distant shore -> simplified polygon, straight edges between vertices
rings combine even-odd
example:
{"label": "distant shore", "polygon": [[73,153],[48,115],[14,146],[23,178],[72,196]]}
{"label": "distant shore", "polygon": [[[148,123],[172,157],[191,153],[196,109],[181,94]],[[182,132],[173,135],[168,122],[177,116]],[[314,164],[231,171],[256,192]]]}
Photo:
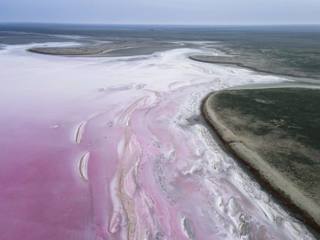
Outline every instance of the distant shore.
{"label": "distant shore", "polygon": [[230,57],[224,58],[226,57],[216,56],[207,56],[195,55],[188,57],[192,60],[205,63],[219,64],[224,65],[237,67],[246,69],[260,73],[265,74],[269,74],[276,75],[284,77],[289,77],[294,79],[295,80],[303,82],[311,82],[316,83],[320,82],[314,78],[309,77],[301,73],[299,73],[293,74],[286,71],[281,71],[267,70],[266,68],[262,67],[254,66],[249,63],[245,63],[238,61],[234,60]]}
{"label": "distant shore", "polygon": [[125,41],[109,41],[111,42],[93,43],[89,43],[83,44],[79,46],[57,47],[33,47],[28,49],[28,51],[34,53],[51,55],[66,56],[74,56],[97,57],[117,57],[128,56],[147,55],[152,54],[159,51],[164,51],[174,49],[183,48],[194,47],[195,45],[191,43],[180,44],[172,42],[166,42],[156,41],[152,42],[148,41],[135,42]]}

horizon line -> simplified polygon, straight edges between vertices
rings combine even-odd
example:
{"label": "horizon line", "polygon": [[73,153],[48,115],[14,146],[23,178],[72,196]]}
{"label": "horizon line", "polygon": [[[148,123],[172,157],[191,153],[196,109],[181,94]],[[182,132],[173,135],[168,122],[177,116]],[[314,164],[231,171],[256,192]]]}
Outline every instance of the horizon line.
{"label": "horizon line", "polygon": [[0,21],[0,25],[6,25],[4,24],[12,25],[16,24],[25,25],[29,24],[40,25],[76,25],[99,26],[157,26],[161,27],[161,26],[184,27],[235,27],[239,26],[248,27],[263,26],[267,27],[296,26],[320,26],[320,23],[227,23],[221,23],[217,24],[203,23],[190,24],[176,23],[149,23],[151,24],[145,23],[113,23],[85,22],[87,23],[81,22],[50,22],[28,21]]}

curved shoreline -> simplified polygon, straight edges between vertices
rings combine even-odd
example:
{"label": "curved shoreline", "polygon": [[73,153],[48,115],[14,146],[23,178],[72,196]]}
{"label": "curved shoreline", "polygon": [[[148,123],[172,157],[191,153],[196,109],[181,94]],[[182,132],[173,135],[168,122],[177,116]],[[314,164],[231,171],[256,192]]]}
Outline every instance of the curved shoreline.
{"label": "curved shoreline", "polygon": [[190,59],[194,61],[205,63],[215,64],[229,66],[246,69],[252,71],[263,74],[271,74],[275,76],[291,78],[295,79],[302,82],[308,82],[306,83],[313,82],[317,82],[319,81],[315,80],[317,78],[305,77],[307,76],[302,76],[291,74],[275,72],[270,71],[261,69],[256,67],[250,66],[247,65],[239,62],[229,62],[227,61],[211,60],[202,59],[198,58],[203,56],[199,56],[195,55],[197,56],[189,56]]}
{"label": "curved shoreline", "polygon": [[209,102],[212,102],[219,91],[210,94],[202,101],[201,110],[202,114],[209,125],[221,141],[225,148],[229,153],[243,164],[265,189],[271,193],[282,205],[291,210],[295,217],[302,221],[313,230],[315,235],[318,236],[320,229],[320,208],[314,201],[304,196],[302,192],[288,179],[277,171],[276,169],[272,167],[257,154],[248,147],[230,130],[220,121],[215,112],[209,105]]}

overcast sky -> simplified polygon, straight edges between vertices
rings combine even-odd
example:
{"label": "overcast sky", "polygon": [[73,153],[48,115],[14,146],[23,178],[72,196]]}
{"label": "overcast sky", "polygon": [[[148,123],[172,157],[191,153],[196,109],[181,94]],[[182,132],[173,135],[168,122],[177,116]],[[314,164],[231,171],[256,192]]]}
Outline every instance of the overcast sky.
{"label": "overcast sky", "polygon": [[320,24],[320,0],[0,0],[0,22],[45,22],[68,23],[91,23],[114,24],[207,24],[211,25],[228,24]]}

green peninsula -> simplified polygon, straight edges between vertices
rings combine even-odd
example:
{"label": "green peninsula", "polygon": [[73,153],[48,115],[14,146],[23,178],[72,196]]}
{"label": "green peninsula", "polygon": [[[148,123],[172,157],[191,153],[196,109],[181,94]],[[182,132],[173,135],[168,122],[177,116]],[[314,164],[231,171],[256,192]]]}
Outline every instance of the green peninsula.
{"label": "green peninsula", "polygon": [[320,89],[302,88],[281,87],[279,88],[243,89],[233,90],[225,90],[211,94],[204,103],[202,112],[221,138],[238,158],[244,162],[275,191],[303,213],[306,219],[314,225],[320,226]]}

